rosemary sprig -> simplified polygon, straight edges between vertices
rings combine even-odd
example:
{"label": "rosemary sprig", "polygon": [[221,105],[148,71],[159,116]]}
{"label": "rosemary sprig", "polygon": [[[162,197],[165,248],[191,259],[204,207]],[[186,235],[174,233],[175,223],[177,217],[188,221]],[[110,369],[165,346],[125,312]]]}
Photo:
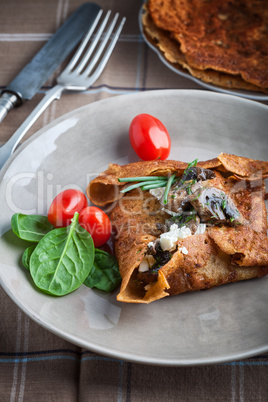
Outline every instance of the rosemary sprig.
{"label": "rosemary sprig", "polygon": [[[161,187],[166,187],[164,192],[163,201],[166,205],[168,201],[168,194],[172,185],[176,179],[176,172],[169,177],[163,176],[150,176],[132,177],[118,178],[118,181],[122,183],[128,183],[134,182],[135,184],[129,186],[120,191],[121,193],[125,193],[131,190],[139,187],[143,190],[148,190]],[[186,169],[185,168],[184,175],[187,171],[187,170],[193,166],[196,166],[198,159],[195,159],[193,162],[189,163]]]}
{"label": "rosemary sprig", "polygon": [[143,191],[144,190],[148,190],[152,188],[164,187],[166,185],[167,181],[167,177],[161,176],[148,176],[143,177],[137,177],[119,178],[118,181],[121,182],[136,182],[136,183],[129,186],[122,190],[121,189],[121,193],[124,193],[136,188],[141,187]]}
{"label": "rosemary sprig", "polygon": [[188,164],[187,169],[186,167],[185,171],[190,168],[190,167],[195,166],[197,165],[198,159],[195,159],[195,160]]}
{"label": "rosemary sprig", "polygon": [[168,180],[166,186],[163,198],[163,203],[166,204],[167,204],[168,200],[168,194],[172,184],[173,184],[174,181],[176,176],[176,173],[175,173],[171,175]]}
{"label": "rosemary sprig", "polygon": [[142,187],[142,190],[148,190],[156,188],[165,187],[167,183],[168,182],[165,180],[160,181],[156,181],[153,183],[148,185],[148,181],[147,184]]}
{"label": "rosemary sprig", "polygon": [[167,180],[167,177],[163,176],[145,176],[143,177],[134,177],[118,178],[118,181],[121,182],[135,182],[146,181],[163,180]]}
{"label": "rosemary sprig", "polygon": [[162,180],[155,180],[151,181],[142,181],[127,187],[119,192],[124,193],[136,188],[145,186],[147,187],[146,189],[154,188],[159,187],[162,185],[160,184],[165,185],[166,183],[166,181]]}

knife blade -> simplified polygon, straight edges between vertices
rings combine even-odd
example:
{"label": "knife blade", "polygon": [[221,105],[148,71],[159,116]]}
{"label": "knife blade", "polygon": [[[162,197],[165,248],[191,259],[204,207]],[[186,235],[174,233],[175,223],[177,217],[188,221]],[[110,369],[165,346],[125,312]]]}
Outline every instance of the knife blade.
{"label": "knife blade", "polygon": [[9,111],[14,107],[20,106],[26,100],[31,99],[52,74],[74,49],[79,42],[84,36],[96,18],[100,8],[96,3],[85,3],[76,10],[47,42],[33,58],[20,72],[8,86],[1,92],[0,103],[0,124]]}

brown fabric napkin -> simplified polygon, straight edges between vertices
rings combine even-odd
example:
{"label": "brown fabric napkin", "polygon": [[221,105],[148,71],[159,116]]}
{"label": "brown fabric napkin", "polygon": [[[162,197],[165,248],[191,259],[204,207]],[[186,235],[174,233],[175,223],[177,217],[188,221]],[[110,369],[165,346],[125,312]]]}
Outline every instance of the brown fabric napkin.
{"label": "brown fabric napkin", "polygon": [[[267,401],[268,389],[267,374],[268,354],[234,362],[196,367],[161,367],[126,362],[99,355],[74,345],[60,338],[38,325],[19,309],[1,288],[0,297],[1,314],[0,337],[0,401],[60,401],[64,402],[85,401],[184,401],[239,401],[244,402]],[[55,101],[38,120],[30,130],[25,139],[44,126],[60,116],[76,108],[104,98],[140,91],[159,89],[203,89],[199,85],[168,70],[142,40],[138,25],[138,15],[142,1],[111,0],[98,0],[104,10],[111,9],[127,17],[127,22],[119,42],[105,70],[94,86],[83,93],[64,93],[60,101]],[[84,1],[76,0],[10,0],[1,2],[0,25],[0,89],[4,88],[70,14]],[[27,102],[21,107],[10,112],[0,127],[0,144],[4,143],[26,118],[43,96],[45,90],[55,83],[56,72],[32,100]]]}

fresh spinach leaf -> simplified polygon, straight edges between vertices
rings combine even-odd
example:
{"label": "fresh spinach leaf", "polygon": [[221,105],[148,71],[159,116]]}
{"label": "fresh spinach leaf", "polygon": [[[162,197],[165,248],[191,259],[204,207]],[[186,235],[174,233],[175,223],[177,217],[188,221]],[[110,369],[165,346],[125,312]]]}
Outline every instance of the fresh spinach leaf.
{"label": "fresh spinach leaf", "polygon": [[17,213],[12,216],[11,221],[11,226],[14,233],[21,239],[37,243],[41,240],[42,237],[54,228],[52,224],[48,220],[47,216],[35,215],[28,215]]}
{"label": "fresh spinach leaf", "polygon": [[22,263],[24,267],[28,270],[30,270],[30,258],[33,252],[36,247],[36,245],[32,245],[25,249],[25,250],[22,256]]}
{"label": "fresh spinach leaf", "polygon": [[95,249],[95,256],[93,266],[91,271],[84,283],[87,286],[91,288],[97,288],[109,292],[113,291],[121,282],[121,276],[119,272],[118,264],[115,258],[111,255],[104,251],[99,249]]}
{"label": "fresh spinach leaf", "polygon": [[67,227],[55,229],[46,234],[40,241],[33,252],[30,259],[30,273],[37,287],[47,293],[58,296],[63,296],[77,289],[85,280],[91,271],[94,259],[94,244],[91,235],[83,228],[79,225],[78,220],[79,213],[75,212],[71,225]]}

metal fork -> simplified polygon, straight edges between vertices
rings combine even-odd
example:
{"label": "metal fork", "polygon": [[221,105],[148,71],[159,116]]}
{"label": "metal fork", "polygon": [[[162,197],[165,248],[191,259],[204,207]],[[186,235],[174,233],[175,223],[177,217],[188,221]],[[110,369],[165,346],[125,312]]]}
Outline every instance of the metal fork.
{"label": "metal fork", "polygon": [[[77,91],[84,91],[95,82],[102,72],[111,55],[119,37],[126,19],[124,18],[118,21],[119,15],[117,12],[109,24],[107,31],[104,34],[104,30],[110,18],[111,13],[110,9],[101,21],[102,10],[101,9],[94,23],[86,35],[77,51],[63,72],[57,77],[57,84],[49,90],[41,101],[31,113],[19,128],[5,144],[0,149],[0,169],[12,154],[23,137],[38,118],[54,99],[60,99],[61,95],[64,90]],[[89,47],[87,48],[89,41],[92,37],[92,40]],[[111,43],[107,44],[109,40],[109,38]]]}

